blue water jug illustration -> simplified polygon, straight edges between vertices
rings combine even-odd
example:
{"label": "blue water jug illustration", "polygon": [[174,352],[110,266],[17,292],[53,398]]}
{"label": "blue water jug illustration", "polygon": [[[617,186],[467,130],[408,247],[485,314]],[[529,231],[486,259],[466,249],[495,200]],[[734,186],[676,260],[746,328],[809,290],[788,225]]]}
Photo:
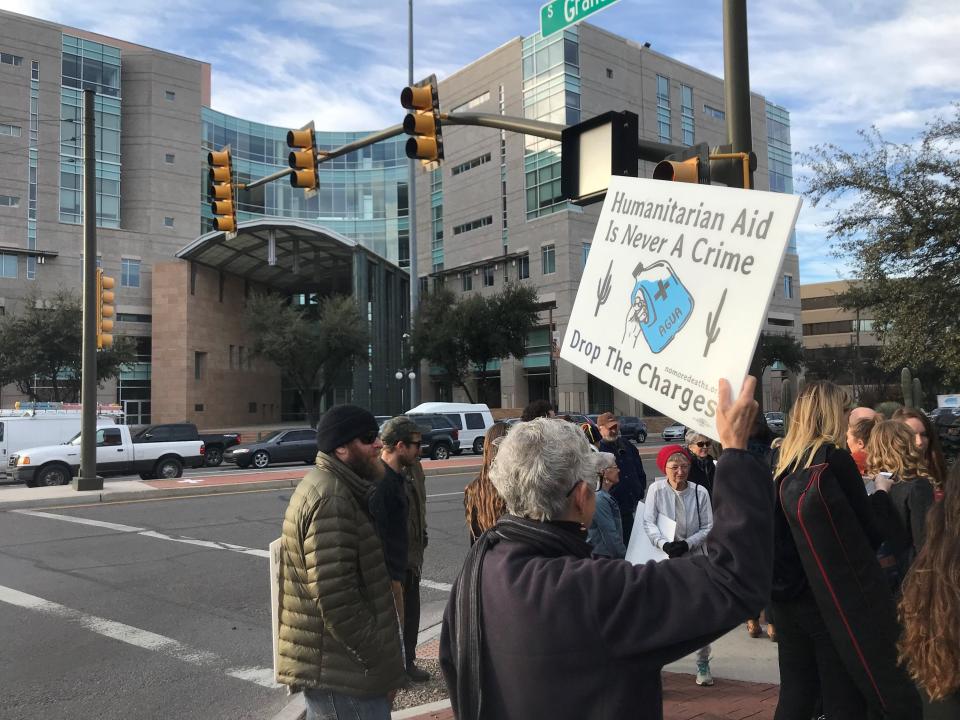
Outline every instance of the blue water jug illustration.
{"label": "blue water jug illustration", "polygon": [[683,328],[693,311],[694,298],[681,282],[668,262],[662,260],[645,267],[642,263],[637,265],[633,273],[635,283],[630,298],[630,306],[625,323],[624,342],[631,342],[634,348],[641,334],[653,353],[660,353]]}

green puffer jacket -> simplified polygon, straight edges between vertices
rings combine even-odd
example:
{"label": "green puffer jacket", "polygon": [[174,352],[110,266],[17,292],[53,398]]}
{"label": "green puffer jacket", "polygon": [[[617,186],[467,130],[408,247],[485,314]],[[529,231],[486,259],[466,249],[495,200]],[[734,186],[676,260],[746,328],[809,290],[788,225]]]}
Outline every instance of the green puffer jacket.
{"label": "green puffer jacket", "polygon": [[384,553],[367,510],[372,483],[356,475],[343,463],[323,453],[318,453],[315,467],[300,482],[291,498],[283,523],[280,577],[279,652],[278,681],[302,688],[318,688],[360,697],[382,696],[405,683],[399,625],[384,560]]}

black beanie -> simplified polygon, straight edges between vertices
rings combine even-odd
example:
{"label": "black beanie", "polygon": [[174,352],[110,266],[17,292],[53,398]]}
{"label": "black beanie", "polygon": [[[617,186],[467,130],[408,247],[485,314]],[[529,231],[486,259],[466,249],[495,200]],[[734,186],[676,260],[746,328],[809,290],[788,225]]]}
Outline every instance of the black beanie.
{"label": "black beanie", "polygon": [[319,451],[329,454],[339,447],[347,444],[351,441],[370,432],[377,433],[379,428],[375,418],[368,410],[354,405],[339,405],[331,408],[320,418],[317,427],[317,447]]}

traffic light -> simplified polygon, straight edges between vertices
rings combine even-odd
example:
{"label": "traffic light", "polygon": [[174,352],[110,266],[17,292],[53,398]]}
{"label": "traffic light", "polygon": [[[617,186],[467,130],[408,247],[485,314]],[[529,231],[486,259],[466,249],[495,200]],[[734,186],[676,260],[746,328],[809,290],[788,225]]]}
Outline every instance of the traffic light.
{"label": "traffic light", "polygon": [[312,121],[308,126],[298,130],[290,130],[287,134],[287,143],[291,150],[288,156],[288,164],[294,171],[290,176],[291,186],[315,192],[318,187],[318,155],[315,134]]}
{"label": "traffic light", "polygon": [[213,151],[208,154],[211,208],[214,216],[214,226],[217,230],[229,233],[235,233],[237,229],[236,208],[236,190],[233,180],[233,175],[231,154],[229,148],[218,151]]}
{"label": "traffic light", "polygon": [[97,268],[96,273],[96,325],[97,349],[112,348],[113,340],[112,332],[114,323],[113,319],[115,312],[114,303],[116,298],[113,290],[115,283],[114,278],[104,275],[102,268]]}
{"label": "traffic light", "polygon": [[657,164],[653,173],[653,179],[711,185],[709,148],[704,142],[683,151],[669,156]]}
{"label": "traffic light", "polygon": [[405,87],[401,93],[401,106],[412,111],[405,116],[403,123],[404,132],[412,136],[406,143],[406,154],[408,158],[419,159],[425,163],[442,160],[444,157],[438,89],[436,75],[432,75],[418,85]]}

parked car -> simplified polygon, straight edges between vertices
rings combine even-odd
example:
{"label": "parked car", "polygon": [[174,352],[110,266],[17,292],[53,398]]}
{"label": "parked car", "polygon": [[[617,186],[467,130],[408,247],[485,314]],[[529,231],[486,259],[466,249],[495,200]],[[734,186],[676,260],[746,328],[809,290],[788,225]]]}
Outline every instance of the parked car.
{"label": "parked car", "polygon": [[661,434],[663,440],[666,441],[682,443],[684,442],[687,429],[683,424],[678,423],[674,423],[664,428]]}
{"label": "parked car", "polygon": [[450,419],[442,414],[417,414],[407,413],[409,417],[417,424],[421,432],[421,456],[436,460],[442,460],[449,459],[451,455],[459,453],[460,447],[459,432]]}
{"label": "parked car", "polygon": [[644,443],[647,437],[647,426],[639,417],[633,416],[621,416],[619,420],[621,436],[628,440],[632,440],[638,443]]}
{"label": "parked car", "polygon": [[[59,414],[39,412],[33,413],[10,411],[0,411],[0,480],[12,479],[16,464],[9,462],[11,457],[24,448],[60,444],[68,441],[79,432],[81,425],[80,412]],[[102,417],[98,419],[106,423],[113,422],[110,418]]]}
{"label": "parked car", "polygon": [[205,445],[205,465],[212,467],[219,466],[223,460],[224,452],[228,449],[241,444],[242,440],[240,433],[199,433],[195,423],[170,423],[164,424],[151,425],[135,429],[132,440],[136,443],[169,442],[200,439]]}
{"label": "parked car", "polygon": [[784,426],[784,414],[781,412],[776,412],[772,411],[764,413],[764,416],[767,424],[773,431],[782,433]]}
{"label": "parked car", "polygon": [[[406,414],[410,415],[439,413],[448,418],[459,432],[459,442],[461,448],[470,448],[476,454],[480,455],[483,451],[483,444],[486,431],[495,423],[488,406],[484,404],[450,403],[444,402],[429,402],[418,405],[412,409]],[[460,448],[453,452],[459,454]]]}
{"label": "parked car", "polygon": [[314,464],[317,454],[317,431],[308,427],[275,430],[265,437],[255,442],[245,443],[230,449],[224,454],[224,460],[235,464],[242,469],[253,467],[257,469],[264,469],[272,463],[299,462]]}
{"label": "parked car", "polygon": [[584,414],[576,413],[558,412],[556,417],[569,417],[571,421],[579,425],[586,423],[589,423],[599,434],[599,429],[596,423],[596,419],[598,415],[589,416]]}
{"label": "parked car", "polygon": [[378,424],[378,426],[381,430],[385,423],[393,417],[389,415],[376,415],[375,418]]}
{"label": "parked car", "polygon": [[[106,424],[101,421],[96,430],[96,471],[100,476],[139,473],[142,479],[158,478],[169,479],[181,477],[184,467],[202,467],[204,460],[204,446],[201,440],[146,443],[135,443],[131,436],[129,426]],[[69,483],[72,476],[79,472],[81,445],[81,436],[79,432],[69,443],[23,449],[11,457],[10,464],[15,467],[15,478],[29,487],[63,485]]]}

